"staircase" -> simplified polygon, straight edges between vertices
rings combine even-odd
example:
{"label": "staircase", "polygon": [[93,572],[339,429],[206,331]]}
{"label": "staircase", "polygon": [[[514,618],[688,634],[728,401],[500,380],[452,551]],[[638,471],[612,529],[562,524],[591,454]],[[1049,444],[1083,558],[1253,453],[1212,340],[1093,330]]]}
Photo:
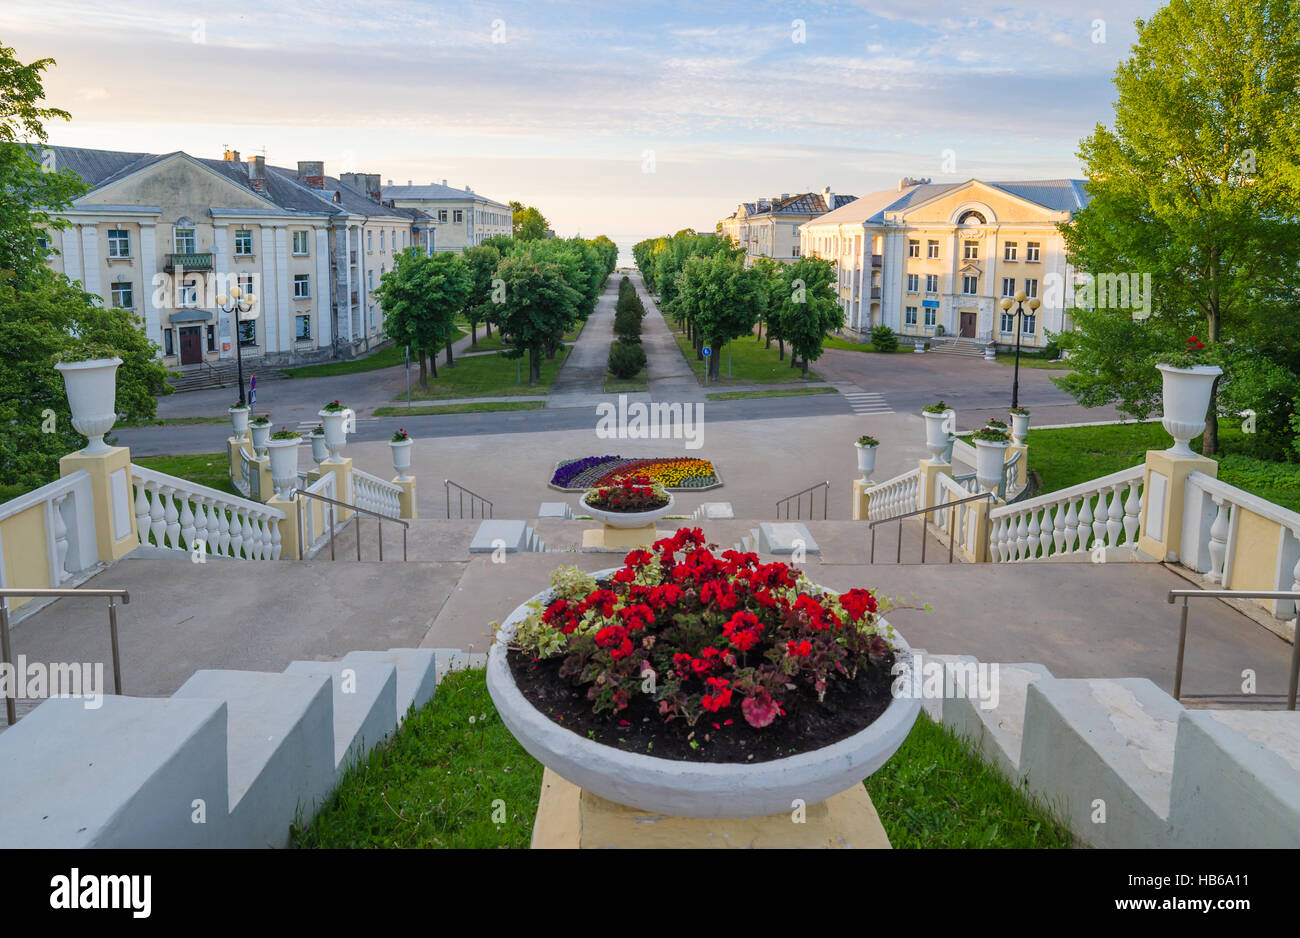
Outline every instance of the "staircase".
{"label": "staircase", "polygon": [[[223,362],[210,365],[188,366],[167,379],[175,391],[186,391],[201,390],[225,387],[238,387],[238,362]],[[277,370],[266,368],[259,364],[255,366],[246,363],[244,369],[245,379],[255,374],[259,382],[283,379],[285,374]]]}
{"label": "staircase", "polygon": [[931,351],[936,353],[976,358],[983,358],[985,349],[988,343],[979,340],[966,338],[954,338],[949,340],[937,339],[931,339]]}

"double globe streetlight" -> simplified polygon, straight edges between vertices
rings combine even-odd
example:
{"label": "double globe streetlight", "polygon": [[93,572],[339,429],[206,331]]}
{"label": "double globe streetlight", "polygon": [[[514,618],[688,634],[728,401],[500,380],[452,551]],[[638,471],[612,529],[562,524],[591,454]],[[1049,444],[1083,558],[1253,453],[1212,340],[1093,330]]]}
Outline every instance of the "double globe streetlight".
{"label": "double globe streetlight", "polygon": [[257,319],[256,314],[245,315],[252,312],[257,302],[257,297],[251,292],[245,293],[239,286],[230,286],[229,295],[222,294],[215,298],[218,309],[234,317],[234,333],[239,383],[239,407],[247,407],[242,368],[242,344],[239,325],[241,321]]}
{"label": "double globe streetlight", "polygon": [[1018,407],[1018,373],[1023,317],[1026,300],[1032,315],[1038,310],[1041,304],[1040,300],[1036,297],[1028,298],[1026,293],[1022,290],[1016,293],[1014,297],[1004,297],[999,304],[1004,312],[1009,312],[1014,304],[1016,308],[1016,336],[1015,361],[1013,375],[1013,388],[1011,405],[1013,409]]}

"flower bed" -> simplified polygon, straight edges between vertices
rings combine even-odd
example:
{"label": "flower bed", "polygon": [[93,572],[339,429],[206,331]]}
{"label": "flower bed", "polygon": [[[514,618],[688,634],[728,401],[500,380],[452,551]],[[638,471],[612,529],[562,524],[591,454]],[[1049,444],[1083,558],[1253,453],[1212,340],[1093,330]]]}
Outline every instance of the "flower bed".
{"label": "flower bed", "polygon": [[667,506],[671,502],[664,487],[643,474],[633,474],[619,478],[614,484],[594,488],[587,493],[583,502],[586,507],[610,512],[637,513],[653,511]]}
{"label": "flower bed", "polygon": [[584,490],[614,483],[619,476],[643,475],[671,490],[685,490],[711,488],[722,484],[714,465],[708,460],[688,457],[630,458],[614,456],[594,456],[560,462],[554,472],[549,485],[564,490]]}

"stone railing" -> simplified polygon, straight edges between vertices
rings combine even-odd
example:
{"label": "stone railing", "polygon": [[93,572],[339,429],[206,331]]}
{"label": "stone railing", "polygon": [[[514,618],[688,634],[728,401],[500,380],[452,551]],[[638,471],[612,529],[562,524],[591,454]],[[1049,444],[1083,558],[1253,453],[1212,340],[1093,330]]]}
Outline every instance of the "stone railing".
{"label": "stone railing", "polygon": [[193,552],[195,543],[201,541],[212,554],[231,558],[257,560],[279,559],[281,550],[279,523],[285,518],[284,513],[278,509],[131,463],[131,471],[135,492],[134,509],[140,543],[176,551]]}
{"label": "stone railing", "polygon": [[354,503],[357,507],[366,509],[395,518],[400,517],[401,512],[400,498],[402,491],[399,486],[353,467],[352,478]]}
{"label": "stone railing", "polygon": [[[982,545],[977,543],[982,529],[977,523],[976,513],[973,509],[977,503],[968,502],[932,512],[927,515],[928,523],[944,532],[948,538],[955,538],[954,553],[963,560],[972,560],[983,555]],[[935,476],[935,505],[944,505],[966,499],[980,491],[973,474],[968,477],[952,477],[942,474]]]}
{"label": "stone railing", "polygon": [[[93,490],[90,476],[84,469],[77,471],[0,505],[0,588],[55,588],[67,585],[80,573],[94,567],[98,561]],[[10,608],[15,609],[31,600],[11,599]]]}
{"label": "stone railing", "polygon": [[[305,551],[309,557],[330,535],[332,510],[329,505],[314,499],[305,499],[299,498],[302,523],[302,539]],[[304,491],[337,500],[337,477],[334,473],[325,472],[312,484],[303,486]],[[300,478],[304,480],[305,473],[300,473]]]}
{"label": "stone railing", "polygon": [[914,510],[918,507],[917,500],[919,480],[919,470],[913,469],[907,472],[873,486],[866,491],[869,498],[868,516],[871,521],[895,517]]}
{"label": "stone railing", "polygon": [[1021,502],[993,509],[988,515],[992,529],[990,539],[990,560],[1000,562],[1055,558],[1083,559],[1097,548],[1135,550],[1137,545],[1142,496],[1144,465],[1139,465],[1097,479]]}

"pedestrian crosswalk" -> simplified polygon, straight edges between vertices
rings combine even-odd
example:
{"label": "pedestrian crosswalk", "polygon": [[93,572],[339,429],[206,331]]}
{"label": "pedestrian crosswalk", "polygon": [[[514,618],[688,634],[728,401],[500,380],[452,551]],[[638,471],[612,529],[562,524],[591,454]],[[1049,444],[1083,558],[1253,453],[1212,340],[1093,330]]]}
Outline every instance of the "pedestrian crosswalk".
{"label": "pedestrian crosswalk", "polygon": [[863,391],[857,388],[841,388],[841,394],[845,397],[854,413],[858,415],[889,414],[894,412],[880,393]]}

